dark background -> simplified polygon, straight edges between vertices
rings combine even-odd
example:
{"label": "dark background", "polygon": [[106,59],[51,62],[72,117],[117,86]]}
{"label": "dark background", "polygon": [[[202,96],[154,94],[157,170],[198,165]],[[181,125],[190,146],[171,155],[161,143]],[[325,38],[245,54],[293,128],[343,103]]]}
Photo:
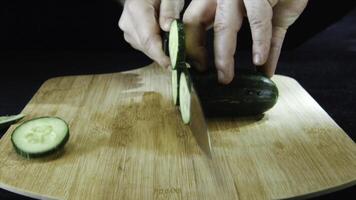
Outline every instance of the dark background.
{"label": "dark background", "polygon": [[[31,1],[1,0],[0,5],[0,115],[19,113],[44,81],[51,77],[63,75],[116,72],[146,65],[151,62],[145,55],[132,49],[123,39],[122,33],[116,25],[123,9],[114,0],[58,1]],[[355,122],[356,110],[355,102],[356,96],[356,24],[356,0],[310,0],[309,5],[297,22],[289,29],[276,73],[294,77],[318,102],[329,114],[348,134],[356,142],[356,126]],[[251,66],[251,40],[248,26],[246,22],[239,34],[239,44],[237,58],[238,66]],[[354,187],[323,196],[317,199],[335,199],[345,195],[352,196],[356,195]],[[0,190],[0,199],[25,198],[15,194]]]}
{"label": "dark background", "polygon": [[[0,4],[0,22],[1,26],[0,39],[0,49],[4,51],[24,51],[28,50],[47,51],[66,51],[71,50],[78,51],[82,50],[89,51],[116,51],[121,52],[129,47],[122,38],[117,26],[117,22],[121,13],[121,6],[113,0],[91,0],[79,1],[57,0],[18,1],[14,0],[2,0]],[[284,46],[288,48],[293,48],[300,44],[339,19],[352,9],[356,3],[354,0],[343,0],[339,2],[330,0],[311,0],[307,8],[299,20],[291,27]],[[246,48],[251,42],[247,39],[239,40],[239,44]],[[241,34],[244,39],[250,34],[247,30],[243,30]]]}

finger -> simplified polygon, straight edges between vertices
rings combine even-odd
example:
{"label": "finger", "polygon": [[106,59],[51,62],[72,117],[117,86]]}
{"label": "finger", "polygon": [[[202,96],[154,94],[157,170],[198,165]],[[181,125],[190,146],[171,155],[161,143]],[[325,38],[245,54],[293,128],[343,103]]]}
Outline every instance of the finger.
{"label": "finger", "polygon": [[269,56],[266,63],[262,66],[262,70],[268,75],[266,76],[272,77],[275,72],[280,55],[283,43],[287,29],[283,27],[280,27],[276,26],[274,27],[273,28],[272,35],[271,46]]}
{"label": "finger", "polygon": [[143,36],[143,38],[141,41],[141,51],[142,51],[149,57],[153,60],[157,62],[160,66],[167,68],[170,64],[170,61],[166,54],[164,53],[162,44],[162,40],[160,35],[156,33],[148,33],[147,36]]}
{"label": "finger", "polygon": [[131,20],[132,29],[133,29],[132,34],[130,31],[130,35],[136,37],[137,41],[137,49],[139,49],[143,52],[149,57],[160,65],[164,67],[168,67],[170,62],[168,58],[163,51],[162,44],[162,40],[160,34],[160,29],[157,21],[156,14],[158,5],[152,3],[148,5],[144,4],[142,6],[142,2],[134,2],[138,5],[132,5],[128,7]]}
{"label": "finger", "polygon": [[282,27],[287,28],[293,24],[298,18],[305,8],[307,6],[308,0],[300,0],[296,1],[280,1],[273,9],[273,26],[278,26]]}
{"label": "finger", "polygon": [[184,0],[161,0],[160,11],[159,22],[161,29],[168,32],[171,24],[174,19],[179,19],[181,10],[183,9],[184,4]]}
{"label": "finger", "polygon": [[300,0],[298,1],[282,1],[277,4],[273,9],[273,30],[271,44],[270,54],[267,61],[262,69],[268,76],[272,76],[275,72],[280,55],[282,47],[283,42],[287,31],[287,28],[294,23],[294,22],[299,16],[305,8],[307,4],[308,0]]}
{"label": "finger", "polygon": [[253,42],[253,60],[254,64],[259,66],[264,64],[268,58],[270,46],[272,35],[272,16],[273,14],[271,6],[267,0],[244,0],[246,10],[248,19],[250,24]]}
{"label": "finger", "polygon": [[124,10],[122,14],[123,15],[121,15],[119,20],[118,23],[119,28],[123,31],[125,31],[127,29],[127,25],[126,20],[127,20]]}
{"label": "finger", "polygon": [[234,67],[235,65],[234,56],[236,49],[237,37],[237,33],[240,29],[242,24],[243,16],[242,9],[242,5],[240,0],[217,0],[217,6],[214,24],[214,44],[215,64],[218,71],[218,77],[220,82],[226,84],[230,83],[234,76]]}
{"label": "finger", "polygon": [[140,50],[136,39],[128,34],[126,33],[124,33],[124,37],[125,41],[126,41],[134,48],[138,50]]}
{"label": "finger", "polygon": [[216,6],[216,0],[193,0],[189,5],[184,14],[183,19],[185,26],[186,51],[188,59],[193,60],[193,66],[197,69],[201,71],[205,70],[207,67],[207,52],[205,48],[205,39],[206,29],[212,24],[213,24]]}
{"label": "finger", "polygon": [[124,11],[122,14],[118,23],[119,28],[123,31],[124,35],[124,37],[125,41],[129,43],[132,47],[138,50],[140,50],[139,48],[137,36],[135,32],[135,30],[130,22],[130,18],[127,16],[127,12]]}

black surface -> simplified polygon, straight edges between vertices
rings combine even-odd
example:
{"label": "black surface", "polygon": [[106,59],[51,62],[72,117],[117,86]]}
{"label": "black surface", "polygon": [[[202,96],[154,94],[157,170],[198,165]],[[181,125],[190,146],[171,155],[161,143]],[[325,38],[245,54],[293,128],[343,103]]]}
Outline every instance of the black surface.
{"label": "black surface", "polygon": [[[149,64],[150,60],[140,53],[133,50],[120,39],[113,43],[115,37],[113,31],[109,30],[108,26],[116,26],[115,17],[119,17],[119,13],[109,12],[103,16],[109,20],[100,28],[93,28],[101,23],[94,20],[92,29],[94,33],[82,37],[79,33],[83,30],[90,31],[85,29],[80,29],[81,31],[75,31],[76,26],[69,26],[69,30],[74,31],[74,35],[59,28],[55,30],[55,23],[43,27],[54,27],[46,32],[39,28],[39,36],[27,41],[26,35],[19,36],[16,28],[8,32],[9,41],[1,37],[0,42],[0,49],[4,50],[0,53],[0,115],[19,113],[44,81],[51,77],[62,75],[100,73],[120,71]],[[303,27],[308,36],[302,35],[303,39],[297,39],[298,34],[292,30],[303,29],[301,21],[289,31],[287,42],[292,41],[289,46],[294,46],[303,41],[302,45],[295,49],[287,47],[280,60],[277,73],[294,77],[316,100],[345,131],[356,142],[356,109],[355,105],[356,93],[356,8],[349,15],[320,33],[318,31],[327,24],[338,19],[331,13],[329,19],[320,23],[309,32],[309,27]],[[349,200],[355,193],[356,186],[313,199],[339,199],[347,195]],[[243,48],[237,56],[239,66],[250,66],[250,52]],[[0,199],[29,199],[0,189]],[[62,28],[71,20],[63,12],[63,24],[59,23]],[[320,11],[322,16],[326,16],[327,11],[317,7],[317,2],[311,7]],[[58,37],[62,34],[68,34],[67,36],[56,40],[51,37]],[[95,15],[94,10],[89,6],[85,12],[91,12]],[[316,24],[321,19],[313,18],[309,20]],[[312,15],[308,9],[303,17]],[[37,13],[31,16],[38,16],[38,20],[44,20]],[[344,10],[350,9],[350,4],[344,1],[349,7],[343,7]],[[305,43],[305,38],[314,37]],[[110,33],[108,37],[102,39],[109,31]],[[21,39],[17,43],[13,38]],[[26,20],[32,22],[32,17]],[[58,30],[61,34],[54,34]],[[58,21],[58,16],[53,19]],[[16,35],[10,37],[11,33]],[[65,41],[66,37],[70,42]],[[51,11],[41,11],[49,13]],[[341,11],[338,16],[342,16]]]}
{"label": "black surface", "polygon": [[[128,48],[129,46],[122,39],[118,30],[117,23],[122,10],[116,0],[87,0],[83,1],[73,0],[43,0],[29,1],[1,0],[0,5],[0,22],[1,26],[0,37],[0,50],[14,50],[12,51],[24,50],[111,50],[122,51],[123,47]],[[337,20],[354,7],[356,4],[356,0],[343,0],[339,2],[335,2],[335,0],[310,0],[306,9],[298,21],[290,29],[289,37],[285,42],[286,48],[293,48],[300,44]],[[239,40],[240,47],[247,49],[250,45],[250,41],[246,40]],[[245,37],[249,36],[250,32],[245,28],[238,34]]]}

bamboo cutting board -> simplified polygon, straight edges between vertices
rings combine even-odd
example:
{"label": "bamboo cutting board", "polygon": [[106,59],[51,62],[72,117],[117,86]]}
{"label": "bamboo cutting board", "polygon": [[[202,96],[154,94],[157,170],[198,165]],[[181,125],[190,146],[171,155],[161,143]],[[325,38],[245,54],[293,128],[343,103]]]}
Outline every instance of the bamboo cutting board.
{"label": "bamboo cutting board", "polygon": [[10,142],[11,131],[17,126],[12,126],[0,141],[0,187],[18,193],[37,198],[62,199],[224,199],[275,199],[314,196],[356,184],[356,145],[346,134],[295,80],[284,76],[275,76],[274,79],[280,91],[280,98],[275,107],[263,116],[251,118],[208,120],[209,131],[212,139],[213,156],[211,160],[202,152],[188,128],[182,124],[179,113],[171,101],[170,73],[152,64],[147,67],[122,73],[60,77],[46,81],[22,112],[29,115],[25,119],[48,115],[61,117],[70,124],[70,138],[63,153],[56,157],[32,160],[26,160],[16,154]]}

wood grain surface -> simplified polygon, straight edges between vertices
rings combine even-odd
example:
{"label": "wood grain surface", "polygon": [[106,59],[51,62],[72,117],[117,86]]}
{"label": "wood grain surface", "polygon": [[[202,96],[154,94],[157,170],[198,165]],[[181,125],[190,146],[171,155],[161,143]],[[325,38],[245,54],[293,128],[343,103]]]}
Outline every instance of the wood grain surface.
{"label": "wood grain surface", "polygon": [[189,129],[182,123],[177,109],[171,101],[171,74],[153,64],[144,68],[121,73],[60,77],[47,80],[23,110],[28,119],[40,116],[57,116],[66,120],[70,126],[70,139],[62,153],[44,159],[26,160],[15,153],[10,140],[12,130],[19,124],[13,125],[0,140],[0,187],[18,193],[37,198],[62,199],[275,199],[312,196],[332,191],[356,184],[356,145],[347,135],[294,79],[276,75],[274,79],[280,91],[280,97],[275,107],[262,116],[248,118],[208,120],[209,131],[212,139],[212,159],[207,158],[200,149]]}

